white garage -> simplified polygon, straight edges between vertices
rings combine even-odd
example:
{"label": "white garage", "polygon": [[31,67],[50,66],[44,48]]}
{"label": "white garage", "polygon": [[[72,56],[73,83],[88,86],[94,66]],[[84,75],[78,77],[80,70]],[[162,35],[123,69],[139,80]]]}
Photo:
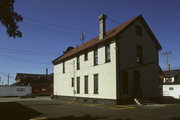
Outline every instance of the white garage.
{"label": "white garage", "polygon": [[0,86],[0,97],[11,96],[21,96],[25,95],[33,93],[32,92],[32,87],[30,86]]}

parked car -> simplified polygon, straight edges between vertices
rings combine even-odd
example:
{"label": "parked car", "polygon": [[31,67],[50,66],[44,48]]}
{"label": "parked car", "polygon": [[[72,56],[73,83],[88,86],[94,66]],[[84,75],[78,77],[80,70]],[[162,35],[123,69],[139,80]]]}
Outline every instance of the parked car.
{"label": "parked car", "polygon": [[21,98],[35,98],[37,95],[33,93],[29,94],[25,95],[19,97]]}

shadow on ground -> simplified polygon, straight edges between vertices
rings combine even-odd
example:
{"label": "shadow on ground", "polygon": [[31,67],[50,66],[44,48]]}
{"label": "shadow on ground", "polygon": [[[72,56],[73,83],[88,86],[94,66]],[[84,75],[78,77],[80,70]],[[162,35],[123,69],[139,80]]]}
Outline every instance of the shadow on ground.
{"label": "shadow on ground", "polygon": [[128,118],[126,119],[116,119],[119,120],[133,120]]}
{"label": "shadow on ground", "polygon": [[171,120],[180,120],[180,117],[172,117]]}
{"label": "shadow on ground", "polygon": [[0,103],[0,119],[3,120],[28,120],[35,117],[42,115],[42,113],[40,113],[24,106],[18,103],[14,102],[2,102],[4,103]]}
{"label": "shadow on ground", "polygon": [[47,120],[92,120],[105,119],[109,117],[95,117],[90,115],[80,116],[68,115],[70,116],[65,116],[57,118],[50,118]]}
{"label": "shadow on ground", "polygon": [[[65,116],[57,118],[50,118],[46,120],[98,120],[102,119],[106,119],[110,118],[105,116],[103,117],[95,117],[91,115],[87,114],[89,115],[80,116],[68,115],[70,116]],[[127,119],[129,118],[125,119],[116,119],[119,120],[133,120],[131,119]]]}

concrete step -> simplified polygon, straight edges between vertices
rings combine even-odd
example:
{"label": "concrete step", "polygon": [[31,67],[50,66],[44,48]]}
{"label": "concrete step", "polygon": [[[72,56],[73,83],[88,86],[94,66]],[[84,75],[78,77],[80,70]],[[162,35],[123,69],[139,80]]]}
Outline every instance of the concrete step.
{"label": "concrete step", "polygon": [[146,99],[138,98],[134,98],[135,103],[138,105],[143,105],[141,106],[146,105],[151,105],[156,104],[150,100]]}

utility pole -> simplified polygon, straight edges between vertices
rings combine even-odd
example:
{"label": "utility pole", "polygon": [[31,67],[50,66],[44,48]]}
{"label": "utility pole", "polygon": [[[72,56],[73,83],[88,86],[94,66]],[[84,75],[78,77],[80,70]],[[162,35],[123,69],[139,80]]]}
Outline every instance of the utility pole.
{"label": "utility pole", "polygon": [[166,56],[166,70],[170,70],[170,64],[168,63],[169,55],[169,54],[173,54],[172,53],[171,51],[165,51],[167,52],[163,52],[162,55]]}
{"label": "utility pole", "polygon": [[7,84],[9,87],[9,72],[8,75],[8,84]]}
{"label": "utility pole", "polygon": [[80,40],[82,43],[83,44],[86,37],[85,34],[85,32],[81,32],[81,39]]}

